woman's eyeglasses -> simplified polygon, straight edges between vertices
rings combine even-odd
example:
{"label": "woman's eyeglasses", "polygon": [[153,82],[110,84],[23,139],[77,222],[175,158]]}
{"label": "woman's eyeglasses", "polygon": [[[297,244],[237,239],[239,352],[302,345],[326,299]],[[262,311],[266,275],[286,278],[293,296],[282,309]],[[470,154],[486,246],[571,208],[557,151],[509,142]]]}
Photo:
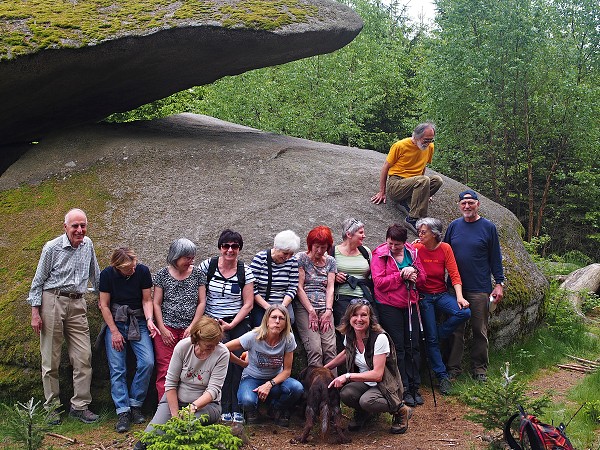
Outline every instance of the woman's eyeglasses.
{"label": "woman's eyeglasses", "polygon": [[360,304],[370,306],[370,302],[367,300],[363,298],[357,298],[350,301],[350,304]]}
{"label": "woman's eyeglasses", "polygon": [[238,250],[240,249],[240,245],[237,243],[228,244],[230,243],[223,243],[225,244],[221,244],[221,248],[227,250],[228,250],[231,248],[233,250]]}

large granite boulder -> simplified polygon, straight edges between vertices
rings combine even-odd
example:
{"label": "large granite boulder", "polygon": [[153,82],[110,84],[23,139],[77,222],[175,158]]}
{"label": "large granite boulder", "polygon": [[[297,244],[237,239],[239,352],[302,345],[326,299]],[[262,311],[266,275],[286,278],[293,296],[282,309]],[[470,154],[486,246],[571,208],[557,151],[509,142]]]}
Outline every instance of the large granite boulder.
{"label": "large granite boulder", "polygon": [[[9,236],[9,240],[0,240],[0,250],[10,245],[10,232],[17,232],[24,242],[12,250],[20,264],[21,275],[3,286],[0,307],[5,318],[0,324],[0,351],[0,366],[0,383],[17,393],[25,385],[40,392],[38,343],[29,326],[29,309],[25,302],[27,290],[44,241],[60,234],[63,210],[55,205],[80,206],[88,212],[90,223],[89,236],[94,240],[102,268],[106,266],[112,249],[117,245],[128,244],[134,247],[141,260],[154,272],[165,265],[166,252],[171,241],[179,237],[189,237],[199,246],[198,261],[217,253],[216,241],[222,229],[230,227],[242,233],[245,243],[240,257],[249,262],[257,251],[271,247],[274,234],[290,227],[304,239],[308,231],[316,225],[325,224],[332,228],[337,242],[341,240],[341,222],[352,215],[366,223],[366,245],[372,248],[384,241],[387,225],[405,218],[393,205],[374,205],[368,200],[377,188],[379,171],[386,155],[372,151],[315,142],[268,133],[203,116],[183,114],[155,121],[123,124],[95,124],[52,135],[26,153],[0,177],[0,190],[9,219],[0,236]],[[491,337],[494,346],[503,346],[530,332],[539,318],[540,304],[548,284],[523,247],[519,222],[510,211],[483,196],[481,213],[498,225],[508,281],[505,300],[492,317]],[[429,213],[447,223],[458,216],[457,195],[465,186],[444,176],[444,185],[436,195]],[[95,396],[108,395],[106,367],[101,358],[96,358]],[[98,330],[100,319],[95,298],[89,297],[93,336]],[[30,211],[15,212],[16,206],[31,202]]]}
{"label": "large granite boulder", "polygon": [[[286,0],[282,2],[233,0],[205,1],[203,7],[193,7],[193,2],[174,2],[167,11],[161,2],[156,2],[155,11],[136,11],[122,17],[117,14],[126,7],[118,0],[109,8],[89,9],[85,2],[65,3],[67,10],[81,7],[84,17],[78,18],[41,17],[43,12],[15,0],[14,20],[8,14],[0,17],[0,30],[13,33],[10,40],[23,39],[17,50],[37,39],[43,41],[22,54],[13,55],[13,47],[0,45],[0,96],[2,103],[0,110],[0,145],[11,143],[37,141],[49,131],[100,120],[112,113],[127,111],[193,86],[207,84],[225,76],[334,51],[348,44],[362,29],[363,23],[359,16],[348,7],[332,0]],[[0,146],[1,160],[12,162],[19,154]],[[101,34],[103,27],[111,30],[115,23],[126,24],[107,34]],[[24,18],[20,7],[32,12],[30,17]],[[71,28],[62,22],[76,20]],[[33,33],[42,28],[42,38]],[[36,19],[44,27],[35,26]]]}

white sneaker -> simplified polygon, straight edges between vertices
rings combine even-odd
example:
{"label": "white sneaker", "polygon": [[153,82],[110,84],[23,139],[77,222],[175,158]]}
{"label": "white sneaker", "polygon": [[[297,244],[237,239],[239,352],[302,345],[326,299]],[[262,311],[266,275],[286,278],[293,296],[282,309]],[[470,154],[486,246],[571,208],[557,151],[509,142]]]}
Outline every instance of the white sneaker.
{"label": "white sneaker", "polygon": [[233,422],[235,423],[239,423],[244,424],[245,422],[243,414],[239,412],[234,412],[233,415]]}
{"label": "white sneaker", "polygon": [[230,423],[233,421],[232,414],[230,413],[225,413],[221,415],[221,421],[225,423]]}

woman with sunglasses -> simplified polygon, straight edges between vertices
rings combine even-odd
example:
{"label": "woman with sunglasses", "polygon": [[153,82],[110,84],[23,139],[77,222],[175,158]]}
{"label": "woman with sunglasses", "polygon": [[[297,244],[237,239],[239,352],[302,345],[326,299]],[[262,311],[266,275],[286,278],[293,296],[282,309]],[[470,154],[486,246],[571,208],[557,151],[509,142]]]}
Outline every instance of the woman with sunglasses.
{"label": "woman with sunglasses", "polygon": [[[220,342],[222,338],[222,331],[218,322],[207,316],[203,316],[191,326],[189,337],[182,340],[176,345],[168,369],[165,385],[166,394],[159,403],[155,414],[145,431],[149,432],[154,429],[153,425],[166,423],[170,418],[177,416],[182,408],[187,408],[206,425],[218,422],[220,418],[221,409],[220,405],[221,393],[227,370],[229,358],[229,352],[225,345]],[[137,450],[142,450],[146,448],[145,444],[138,441],[133,448]]]}
{"label": "woman with sunglasses", "polygon": [[421,261],[416,250],[407,240],[407,230],[403,225],[393,224],[386,231],[386,242],[378,246],[373,252],[373,259],[371,263],[371,271],[374,283],[375,299],[379,319],[382,326],[390,335],[396,348],[398,365],[404,388],[404,401],[407,405],[412,407],[423,404],[423,399],[419,391],[420,383],[420,354],[418,308],[419,295],[417,289],[423,287],[426,277]]}
{"label": "woman with sunglasses", "polygon": [[196,245],[188,239],[180,238],[173,242],[170,246],[167,259],[168,266],[162,269],[155,274],[153,282],[154,286],[153,300],[154,310],[154,320],[160,332],[160,336],[154,336],[155,362],[157,371],[156,382],[159,402],[164,394],[164,384],[167,371],[175,345],[181,340],[189,336],[192,323],[197,320],[204,314],[206,295],[205,285],[206,277],[193,263],[196,255]]}
{"label": "woman with sunglasses", "polygon": [[[293,355],[296,345],[287,308],[280,304],[268,306],[259,327],[226,344],[231,353],[230,360],[244,368],[238,392],[238,401],[246,413],[246,420],[249,425],[259,423],[258,407],[260,403],[269,404],[268,415],[274,419],[278,426],[289,427],[291,409],[300,398],[304,390],[302,384],[291,376],[293,360]],[[238,358],[234,352],[242,349],[247,351],[247,357],[243,359]]]}
{"label": "woman with sunglasses", "polygon": [[258,252],[254,257],[250,266],[255,278],[254,289],[254,304],[251,316],[251,323],[253,327],[260,326],[266,309],[275,304],[281,304],[286,307],[292,323],[294,323],[294,314],[292,306],[292,302],[296,295],[298,286],[298,262],[294,255],[300,248],[300,238],[291,230],[284,230],[276,235],[271,249]]}
{"label": "woman with sunglasses", "polygon": [[349,431],[358,431],[376,414],[386,412],[392,414],[393,418],[390,433],[401,434],[407,432],[409,420],[413,410],[404,404],[402,383],[398,367],[394,345],[391,339],[378,323],[370,303],[364,299],[355,299],[349,305],[338,329],[344,336],[344,350],[340,353],[324,367],[332,369],[345,362],[348,372],[335,378],[328,386],[340,389],[341,401],[355,410],[353,418],[349,425]]}
{"label": "woman with sunglasses", "polygon": [[[417,221],[416,225],[420,242],[413,244],[418,251],[427,277],[425,285],[421,289],[422,299],[420,303],[427,350],[431,367],[438,379],[440,393],[447,395],[451,390],[451,383],[441,355],[439,341],[447,338],[453,333],[457,326],[468,320],[471,315],[468,301],[463,297],[461,279],[452,249],[449,244],[442,242],[443,234],[443,228],[442,223],[439,219],[427,217]],[[447,271],[456,295],[451,294],[447,289],[446,280]],[[436,312],[443,313],[446,318],[441,325],[436,324]]]}
{"label": "woman with sunglasses", "polygon": [[[105,331],[104,340],[111,381],[111,394],[118,417],[116,431],[120,433],[128,431],[132,422],[138,424],[145,422],[141,409],[145,399],[154,367],[154,355],[151,338],[159,332],[152,321],[153,307],[151,295],[152,279],[149,268],[137,262],[137,257],[132,249],[124,246],[113,250],[109,266],[101,272],[99,286],[99,300],[100,308],[105,324],[101,332]],[[127,342],[135,356],[137,363],[134,377],[129,388],[127,382]]]}
{"label": "woman with sunglasses", "polygon": [[[220,234],[218,241],[219,255],[202,261],[199,267],[207,279],[205,315],[217,320],[223,331],[223,342],[225,343],[238,338],[250,330],[250,323],[249,316],[253,303],[253,289],[254,277],[250,268],[239,259],[239,253],[243,247],[243,239],[240,233],[227,229]],[[237,394],[242,372],[240,367],[230,363],[223,389],[221,405],[222,409],[221,420],[226,423],[231,422],[243,423],[244,419],[237,401]],[[238,350],[236,356],[240,356],[242,352]]]}

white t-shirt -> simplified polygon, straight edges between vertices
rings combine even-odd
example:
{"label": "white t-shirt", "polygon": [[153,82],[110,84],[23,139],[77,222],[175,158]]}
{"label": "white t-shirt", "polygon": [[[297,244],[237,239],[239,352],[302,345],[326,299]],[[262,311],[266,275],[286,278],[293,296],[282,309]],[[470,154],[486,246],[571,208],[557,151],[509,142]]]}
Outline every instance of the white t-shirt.
{"label": "white t-shirt", "polygon": [[[390,346],[389,341],[386,335],[382,333],[377,338],[375,342],[374,349],[374,356],[384,354],[388,356],[390,352]],[[360,373],[366,372],[371,370],[368,366],[366,362],[364,352],[360,354],[359,349],[355,348],[355,363],[358,368]],[[377,386],[377,382],[366,382],[364,383],[370,386]],[[346,343],[346,339],[344,339],[344,346]]]}

